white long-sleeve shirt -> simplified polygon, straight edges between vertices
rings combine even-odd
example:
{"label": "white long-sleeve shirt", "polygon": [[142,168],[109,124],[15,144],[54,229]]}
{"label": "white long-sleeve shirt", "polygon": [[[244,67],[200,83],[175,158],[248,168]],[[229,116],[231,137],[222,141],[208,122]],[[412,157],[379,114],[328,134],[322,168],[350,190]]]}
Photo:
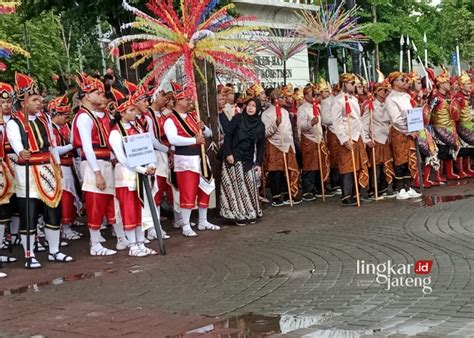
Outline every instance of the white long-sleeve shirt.
{"label": "white long-sleeve shirt", "polygon": [[154,149],[158,151],[168,153],[169,149],[166,145],[162,144],[156,137],[156,132],[155,128],[154,123],[151,117],[145,114],[145,118],[147,122],[149,127],[147,132],[151,135]]}
{"label": "white long-sleeve shirt", "polygon": [[[336,131],[336,135],[341,145],[342,145],[350,139],[356,142],[361,137],[366,143],[364,129],[361,119],[360,107],[357,98],[354,96],[341,92],[334,100],[331,109],[333,120],[333,124]],[[345,108],[345,98],[346,94],[352,112],[347,116]],[[350,125],[351,132],[349,136],[349,123]]]}
{"label": "white long-sleeve shirt", "polygon": [[[76,121],[76,125],[78,129],[82,144],[82,150],[89,164],[94,172],[100,171],[96,156],[93,148],[92,139],[93,121],[88,115],[83,113],[78,116]],[[92,111],[92,113],[99,118],[103,118],[105,114],[104,112],[96,112]],[[73,141],[71,138],[71,144]]]}
{"label": "white long-sleeve shirt", "polygon": [[312,125],[312,120],[314,117],[313,108],[313,104],[306,101],[298,109],[297,117],[297,121],[298,131],[299,135],[303,135],[311,141],[316,143],[320,143],[322,139],[322,134],[321,119],[319,118],[318,124]]}
{"label": "white long-sleeve shirt", "polygon": [[[10,119],[7,124],[6,129],[9,142],[12,148],[19,157],[21,151],[25,150],[22,141],[21,136],[20,129],[17,123],[12,119]],[[49,132],[51,136],[51,142],[49,150],[53,156],[56,163],[60,163],[58,151],[54,138],[54,134],[51,123],[48,123]],[[33,121],[37,119],[37,115],[29,115],[28,117],[29,121]]]}
{"label": "white long-sleeve shirt", "polygon": [[[178,130],[174,123],[171,119],[166,119],[164,126],[164,130],[169,142],[174,146],[188,146],[196,144],[196,137],[185,137],[178,135]],[[202,133],[206,137],[212,137],[212,131],[206,126]],[[187,114],[179,114],[183,120],[186,119]]]}
{"label": "white long-sleeve shirt", "polygon": [[385,144],[388,140],[390,128],[390,117],[387,112],[385,108],[384,103],[380,102],[378,99],[374,99],[373,123],[371,120],[371,114],[369,110],[368,106],[366,106],[362,118],[364,124],[364,128],[367,141],[372,139],[372,122],[373,126],[374,141],[380,144]]}
{"label": "white long-sleeve shirt", "polygon": [[293,136],[293,132],[291,123],[287,109],[281,108],[282,123],[277,127],[276,120],[276,108],[274,105],[270,105],[262,114],[262,121],[265,126],[265,133],[267,138],[269,142],[283,152],[288,152],[290,148],[295,151]]}
{"label": "white long-sleeve shirt", "polygon": [[408,134],[407,113],[408,109],[412,109],[411,98],[409,94],[405,92],[401,92],[394,90],[392,90],[385,100],[385,108],[390,118],[390,122],[395,129],[405,134]]}
{"label": "white long-sleeve shirt", "polygon": [[333,102],[335,97],[332,95],[321,101],[321,124],[331,129],[332,127],[332,123],[331,106]]}

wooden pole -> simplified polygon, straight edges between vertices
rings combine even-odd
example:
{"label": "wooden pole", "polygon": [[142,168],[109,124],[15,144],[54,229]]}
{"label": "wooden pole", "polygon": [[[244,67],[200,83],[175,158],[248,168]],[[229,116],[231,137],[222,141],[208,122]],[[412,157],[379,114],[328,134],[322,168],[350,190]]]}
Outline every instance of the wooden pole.
{"label": "wooden pole", "polygon": [[320,143],[317,143],[318,147],[318,157],[319,163],[320,173],[321,189],[323,202],[325,202],[325,195],[324,178],[323,171],[321,153],[322,155]]}
{"label": "wooden pole", "polygon": [[378,200],[378,181],[377,177],[376,158],[375,145],[374,124],[374,114],[373,109],[369,109],[370,113],[371,125],[371,136],[373,145],[372,149],[373,165],[374,185],[375,193],[375,199]]}
{"label": "wooden pole", "polygon": [[[357,206],[360,207],[360,200],[358,182],[357,177],[357,173],[355,163],[355,156],[353,148],[351,150],[352,161],[353,169],[354,179],[356,194]],[[348,117],[348,121],[349,137],[349,141],[352,141],[351,130],[351,126],[349,116]]]}

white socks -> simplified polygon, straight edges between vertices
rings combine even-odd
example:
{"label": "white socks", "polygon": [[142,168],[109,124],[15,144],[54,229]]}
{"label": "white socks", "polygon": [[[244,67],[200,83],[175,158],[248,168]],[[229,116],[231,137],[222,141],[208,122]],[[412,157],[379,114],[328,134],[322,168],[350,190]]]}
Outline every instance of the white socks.
{"label": "white socks", "polygon": [[123,224],[118,222],[114,224],[113,223],[113,227],[118,240],[125,237],[124,229],[123,228]]}
{"label": "white socks", "polygon": [[208,208],[203,208],[199,207],[199,224],[206,224],[207,222],[207,214]]}
{"label": "white socks", "polygon": [[181,224],[183,222],[182,218],[182,214],[181,212],[177,212],[177,211],[173,209],[174,217],[174,222],[177,224]]}
{"label": "white socks", "polygon": [[125,233],[128,240],[130,244],[131,245],[135,245],[137,241],[136,235],[136,231],[135,229],[133,230],[126,230]]}
{"label": "white socks", "polygon": [[[28,251],[27,242],[27,235],[21,235],[21,243],[24,249],[25,254],[25,258],[31,257],[35,257],[34,250],[33,250],[35,239],[35,235],[29,235],[29,239],[30,243],[29,249]],[[28,256],[28,252],[29,250],[29,254]]]}
{"label": "white socks", "polygon": [[134,229],[135,233],[136,242],[141,243],[143,243],[145,240],[145,233],[142,229],[141,226],[137,226],[135,230]]}
{"label": "white socks", "polygon": [[58,228],[58,230],[54,230],[46,228],[45,229],[44,228],[46,240],[48,241],[49,249],[49,253],[52,254],[59,252],[60,238],[60,232]]}
{"label": "white socks", "polygon": [[93,246],[97,244],[100,244],[100,239],[101,237],[100,230],[97,230],[89,229],[90,235],[91,245]]}
{"label": "white socks", "polygon": [[183,231],[186,230],[191,230],[190,222],[191,212],[192,214],[192,209],[190,209],[182,208],[181,211],[182,227]]}

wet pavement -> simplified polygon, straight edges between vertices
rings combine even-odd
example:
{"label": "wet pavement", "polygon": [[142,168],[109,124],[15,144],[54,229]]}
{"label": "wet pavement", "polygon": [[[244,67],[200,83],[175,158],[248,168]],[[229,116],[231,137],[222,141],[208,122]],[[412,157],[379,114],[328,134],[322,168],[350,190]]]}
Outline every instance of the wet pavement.
{"label": "wet pavement", "polygon": [[[474,261],[474,180],[464,180],[445,187],[427,189],[423,198],[407,201],[385,200],[364,205],[360,208],[345,208],[339,205],[337,198],[306,203],[290,208],[265,209],[264,219],[256,224],[241,227],[225,226],[218,232],[200,232],[198,238],[185,238],[170,228],[171,239],[165,242],[168,255],[133,259],[123,252],[111,257],[88,257],[87,239],[75,241],[65,251],[76,258],[77,262],[69,264],[47,263],[45,254],[37,254],[44,266],[40,270],[26,271],[20,262],[4,266],[9,277],[0,281],[0,336],[82,337],[86,336],[257,337],[404,337],[411,336],[442,337],[451,336],[474,337],[474,283],[472,277]],[[108,235],[107,247],[113,246],[114,240]],[[20,250],[15,246],[14,254],[20,258]]]}

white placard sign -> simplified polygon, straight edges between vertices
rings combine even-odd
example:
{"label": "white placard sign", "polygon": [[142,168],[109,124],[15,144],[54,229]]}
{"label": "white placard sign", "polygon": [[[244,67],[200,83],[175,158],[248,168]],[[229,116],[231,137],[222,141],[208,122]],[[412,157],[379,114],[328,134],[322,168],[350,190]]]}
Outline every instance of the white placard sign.
{"label": "white placard sign", "polygon": [[132,167],[147,165],[156,162],[152,140],[150,133],[144,133],[142,134],[132,135],[124,138],[124,147],[128,162],[129,166]]}
{"label": "white placard sign", "polygon": [[422,106],[417,108],[409,109],[407,112],[407,116],[408,132],[414,132],[419,131],[424,129],[423,114],[423,110]]}

